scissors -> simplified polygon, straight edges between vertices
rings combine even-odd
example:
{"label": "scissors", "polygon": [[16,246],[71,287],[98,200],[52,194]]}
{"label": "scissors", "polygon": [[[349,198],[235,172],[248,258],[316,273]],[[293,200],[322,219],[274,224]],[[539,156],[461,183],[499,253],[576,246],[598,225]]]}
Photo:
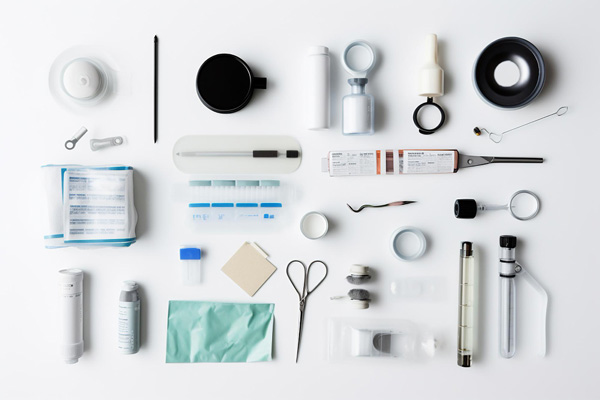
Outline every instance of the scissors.
{"label": "scissors", "polygon": [[[327,276],[328,272],[328,267],[322,260],[316,260],[310,263],[308,267],[301,261],[297,260],[293,260],[286,266],[286,273],[290,282],[298,294],[299,300],[299,321],[296,356],[296,362],[297,364],[303,326],[304,312],[307,298],[316,288],[320,286]],[[323,265],[325,273],[319,282],[312,289],[308,290],[309,280],[309,276],[311,268],[314,264],[319,264]],[[301,265],[303,269],[303,274],[302,291],[299,290],[297,285],[294,282],[289,273],[290,267],[296,263]]]}

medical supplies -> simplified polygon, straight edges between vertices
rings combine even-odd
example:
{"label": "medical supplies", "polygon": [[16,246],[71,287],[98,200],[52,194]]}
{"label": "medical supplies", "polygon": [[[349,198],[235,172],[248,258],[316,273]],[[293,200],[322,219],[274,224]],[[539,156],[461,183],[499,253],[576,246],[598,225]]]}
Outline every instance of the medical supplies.
{"label": "medical supplies", "polygon": [[541,53],[533,44],[526,40],[518,37],[506,37],[497,40],[488,45],[480,54],[475,63],[473,70],[473,83],[475,90],[482,100],[491,106],[503,109],[518,109],[524,107],[536,98],[541,92],[545,82],[546,74],[545,64]]}
{"label": "medical supplies", "polygon": [[188,184],[187,218],[193,229],[205,232],[208,230],[222,232],[236,230],[277,227],[281,218],[287,196],[279,180],[190,180]]}
{"label": "medical supplies", "polygon": [[158,77],[159,55],[159,40],[156,34],[154,37],[154,85],[153,108],[153,124],[154,128],[153,137],[153,142],[156,143],[158,138],[158,87],[159,81]]}
{"label": "medical supplies", "polygon": [[72,364],[77,363],[79,358],[83,355],[84,350],[83,327],[83,271],[79,269],[64,269],[59,271],[60,321],[60,331],[59,335],[60,339],[60,353],[66,364]]}
{"label": "medical supplies", "polygon": [[124,141],[123,137],[119,136],[111,137],[100,139],[90,139],[90,147],[92,151],[95,151],[110,147],[114,147],[122,145]]}
{"label": "medical supplies", "polygon": [[73,246],[83,247],[92,246],[128,247],[136,241],[135,229],[137,220],[137,215],[134,204],[133,185],[133,168],[128,166],[88,166],[66,165],[47,165],[42,167],[48,207],[48,226],[44,237],[46,248]]}
{"label": "medical supplies", "polygon": [[390,248],[393,254],[399,259],[403,261],[412,261],[421,257],[425,252],[427,245],[426,239],[422,231],[414,227],[407,226],[396,229],[391,236],[390,243]]}
{"label": "medical supplies", "polygon": [[225,114],[237,112],[246,106],[252,97],[254,89],[266,89],[267,85],[267,79],[255,77],[249,66],[240,58],[231,54],[217,54],[206,60],[201,66],[197,74],[196,85],[198,95],[203,104],[212,111]]}
{"label": "medical supplies", "polygon": [[539,121],[553,116],[557,116],[559,117],[567,113],[568,109],[568,106],[563,106],[553,113],[547,115],[536,119],[526,123],[499,133],[491,132],[484,128],[475,127],[473,130],[476,136],[479,136],[483,133],[488,134],[489,139],[496,143],[500,143],[502,140],[505,134],[518,129],[529,125]]}
{"label": "medical supplies", "polygon": [[80,112],[105,102],[117,92],[117,81],[120,86],[126,86],[127,77],[122,72],[118,72],[119,69],[110,55],[101,48],[96,46],[76,46],[66,50],[55,58],[49,72],[49,90],[57,102],[75,111]]}
{"label": "medical supplies", "polygon": [[517,275],[522,275],[529,284],[535,289],[539,296],[541,301],[541,313],[539,347],[539,355],[543,357],[546,353],[546,323],[548,299],[547,293],[541,285],[519,264],[515,261],[515,249],[517,245],[517,237],[503,234],[500,238],[499,271],[499,290],[500,294],[499,299],[500,303],[499,312],[499,345],[500,355],[505,358],[513,358],[516,348],[516,312],[517,308],[516,299],[516,290],[515,279]]}
{"label": "medical supplies", "polygon": [[512,195],[508,204],[502,205],[489,205],[477,204],[474,199],[456,199],[454,205],[454,213],[456,218],[465,219],[470,219],[475,218],[477,211],[500,210],[508,210],[514,218],[523,221],[532,219],[539,213],[541,205],[539,197],[534,193],[528,190],[519,190]]}
{"label": "medical supplies", "polygon": [[330,151],[327,158],[322,159],[322,172],[328,172],[331,177],[346,176],[394,175],[401,174],[427,174],[456,173],[458,169],[494,163],[543,163],[543,158],[472,156],[459,154],[458,150],[449,149],[439,150],[430,150],[419,149],[415,150],[377,150],[355,151]]}
{"label": "medical supplies", "polygon": [[227,362],[251,362],[270,361],[272,357],[273,338],[274,304],[252,304],[209,302],[202,301],[176,301],[170,300],[168,311],[166,363]]}
{"label": "medical supplies", "polygon": [[[437,35],[433,34],[426,35],[425,52],[425,62],[422,66],[419,72],[418,89],[418,94],[427,98],[426,102],[419,105],[415,110],[413,114],[413,121],[421,134],[429,135],[441,128],[445,121],[446,117],[444,110],[441,106],[433,102],[433,99],[444,95],[444,72],[438,63],[437,40]],[[419,117],[421,110],[425,107],[434,107],[440,114],[440,119],[438,124],[432,128],[424,128],[421,123]]]}
{"label": "medical supplies", "polygon": [[475,274],[475,267],[472,243],[466,241],[461,244],[459,272],[459,296],[458,319],[458,329],[457,362],[460,367],[470,367],[472,362],[474,339],[475,311],[474,313],[476,291],[475,286],[476,281]]}
{"label": "medical supplies", "polygon": [[323,214],[319,212],[315,211],[311,211],[303,216],[300,223],[300,229],[303,235],[307,238],[312,240],[321,238],[325,236],[328,232],[329,224],[327,217]]}
{"label": "medical supplies", "polygon": [[181,270],[182,274],[182,280],[183,284],[188,285],[193,285],[201,283],[201,249],[193,247],[184,247],[180,249]]}
{"label": "medical supplies", "polygon": [[[322,260],[316,260],[311,262],[308,267],[301,261],[297,260],[290,261],[286,268],[286,273],[290,282],[298,295],[299,301],[299,317],[296,354],[295,361],[297,364],[304,323],[305,308],[308,296],[316,290],[323,282],[327,276],[328,272],[328,267]],[[314,264],[320,265],[323,272],[320,280],[314,281],[317,283],[311,288],[309,288],[310,283],[309,279],[311,270]],[[300,275],[300,279],[302,284],[297,286],[292,275]],[[300,265],[303,269],[298,271],[298,267],[294,267],[299,273],[290,273],[292,264],[293,266]]]}
{"label": "medical supplies", "polygon": [[226,263],[221,270],[235,283],[250,296],[254,296],[257,292],[271,276],[276,271],[276,267],[268,260],[268,255],[255,242],[245,242],[231,258]]}
{"label": "medical supplies", "polygon": [[194,135],[181,137],[175,144],[173,150],[173,160],[177,168],[182,172],[190,174],[265,174],[288,173],[295,171],[300,165],[302,157],[301,147],[297,140],[291,136],[268,135]]}
{"label": "medical supplies", "polygon": [[446,300],[446,289],[447,283],[445,279],[441,277],[422,276],[420,277],[406,277],[394,279],[390,283],[390,292],[396,299],[404,301],[417,300],[422,302],[433,301],[433,302]]}
{"label": "medical supplies", "polygon": [[88,130],[84,127],[82,126],[73,136],[73,137],[65,142],[65,148],[68,150],[73,150],[75,147],[78,141],[86,134]]}
{"label": "medical supplies", "polygon": [[140,330],[141,302],[138,290],[138,284],[133,281],[123,281],[122,290],[119,297],[118,328],[118,348],[121,354],[134,354],[139,351],[140,343]]}
{"label": "medical supplies", "polygon": [[362,289],[351,289],[346,296],[333,296],[329,298],[332,300],[347,300],[351,307],[355,309],[369,309],[369,304],[371,300],[369,291]]}
{"label": "medical supplies", "polygon": [[329,128],[330,124],[330,64],[329,49],[324,46],[311,46],[308,50],[308,55],[306,61],[306,78],[301,81],[306,93],[305,105],[306,123],[308,129],[313,130],[324,130]]}
{"label": "medical supplies", "polygon": [[366,283],[371,280],[370,268],[367,266],[355,264],[350,267],[350,272],[349,270],[350,275],[347,276],[346,279],[349,283],[356,285],[360,285]]}
{"label": "medical supplies", "polygon": [[355,209],[348,204],[347,205],[349,209],[355,213],[359,213],[361,211],[366,208],[380,208],[392,206],[400,206],[409,204],[414,203],[416,203],[416,201],[395,201],[397,202],[393,202],[379,205],[374,205],[366,204],[362,205],[357,209]]}
{"label": "medical supplies", "polygon": [[331,318],[328,323],[328,340],[327,355],[330,362],[358,361],[366,357],[374,357],[393,358],[408,361],[417,361],[433,357],[437,347],[437,341],[432,334],[424,332],[413,323],[407,320],[389,319],[381,319]]}
{"label": "medical supplies", "polygon": [[349,44],[346,48],[342,56],[342,64],[348,73],[354,77],[347,80],[351,87],[351,94],[344,96],[342,100],[342,133],[345,135],[370,135],[374,133],[374,97],[364,91],[368,80],[367,76],[375,65],[376,61],[376,53],[373,47],[367,42],[363,40],[358,40]]}

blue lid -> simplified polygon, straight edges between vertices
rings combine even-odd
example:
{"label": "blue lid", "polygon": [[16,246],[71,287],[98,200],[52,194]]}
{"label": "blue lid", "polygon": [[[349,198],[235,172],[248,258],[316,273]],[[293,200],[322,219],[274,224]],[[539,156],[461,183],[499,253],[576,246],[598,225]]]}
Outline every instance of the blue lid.
{"label": "blue lid", "polygon": [[180,251],[180,260],[200,260],[201,258],[201,249],[197,248],[181,248]]}

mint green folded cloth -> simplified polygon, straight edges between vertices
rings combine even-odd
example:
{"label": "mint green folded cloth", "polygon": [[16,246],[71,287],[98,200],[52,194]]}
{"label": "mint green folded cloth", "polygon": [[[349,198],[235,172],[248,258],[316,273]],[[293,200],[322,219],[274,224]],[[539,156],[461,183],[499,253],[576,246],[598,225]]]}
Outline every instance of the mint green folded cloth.
{"label": "mint green folded cloth", "polygon": [[270,361],[272,357],[273,316],[274,304],[221,303],[217,302],[191,301],[169,301],[167,340],[166,363],[222,362],[247,362]]}

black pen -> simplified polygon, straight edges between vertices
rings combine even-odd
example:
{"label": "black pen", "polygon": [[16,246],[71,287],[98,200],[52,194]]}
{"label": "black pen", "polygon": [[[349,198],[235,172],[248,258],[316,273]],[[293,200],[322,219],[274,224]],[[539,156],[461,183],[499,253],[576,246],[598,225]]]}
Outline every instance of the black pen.
{"label": "black pen", "polygon": [[280,157],[291,158],[299,158],[299,150],[293,150],[280,151],[276,150],[253,150],[251,151],[199,151],[179,152],[175,154],[182,157],[241,157],[264,158],[276,158]]}
{"label": "black pen", "polygon": [[154,143],[156,143],[158,134],[158,38],[155,34],[154,39]]}

